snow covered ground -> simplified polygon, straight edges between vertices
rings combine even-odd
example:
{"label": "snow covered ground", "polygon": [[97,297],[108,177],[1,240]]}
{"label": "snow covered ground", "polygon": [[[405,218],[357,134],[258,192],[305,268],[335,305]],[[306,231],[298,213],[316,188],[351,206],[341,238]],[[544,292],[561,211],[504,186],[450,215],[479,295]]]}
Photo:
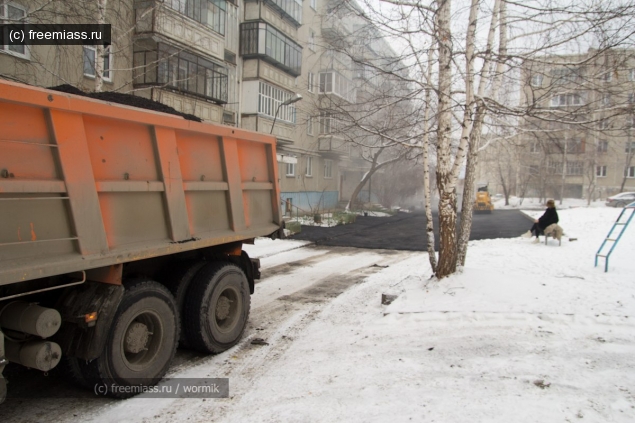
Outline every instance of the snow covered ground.
{"label": "snow covered ground", "polygon": [[[520,209],[527,210],[544,209],[546,201],[541,201],[537,198],[521,198],[514,196],[510,196],[509,201],[509,205],[505,205],[505,201],[504,197],[494,198],[492,201],[495,209]],[[565,198],[561,205],[559,200],[556,200],[556,207],[559,209],[564,209],[582,207],[587,207],[587,200],[583,199]],[[599,200],[591,202],[590,207],[605,207],[606,200]]]}
{"label": "snow covered ground", "polygon": [[248,253],[251,258],[257,258],[261,259],[267,257],[273,256],[284,252],[297,249],[310,243],[309,241],[293,240],[279,240],[281,239],[274,240],[267,238],[257,238],[252,246],[248,244],[243,245],[243,249]]}
{"label": "snow covered ground", "polygon": [[[578,240],[535,244],[524,238],[471,241],[464,273],[439,281],[429,279],[431,273],[426,253],[407,253],[324,305],[311,309],[312,320],[290,335],[282,329],[257,351],[263,360],[244,359],[233,349],[216,357],[240,367],[254,367],[247,380],[230,379],[231,399],[220,400],[185,399],[175,403],[137,397],[80,418],[97,421],[260,422],[552,422],[635,422],[635,221],[627,231],[611,258],[609,273],[593,266],[594,254],[622,209],[577,207],[558,211],[564,231]],[[273,255],[273,251],[285,251],[287,241],[256,243],[266,268],[320,253],[289,242],[289,251]],[[214,375],[214,360],[205,361],[183,373],[170,376]],[[290,278],[272,276],[254,297],[275,290],[277,284],[287,290]],[[377,251],[358,250],[353,261],[365,266],[380,259]],[[400,294],[390,306],[380,305],[381,293]],[[331,258],[331,270],[351,265],[351,260]]]}
{"label": "snow covered ground", "polygon": [[[635,227],[630,227],[615,251],[608,274],[593,266],[593,255],[621,210],[605,208],[578,208],[559,212],[564,229],[577,235],[578,241],[535,245],[525,238],[472,241],[464,273],[439,282],[429,280],[430,271],[425,256],[414,257],[384,270],[337,298],[289,349],[284,358],[262,376],[248,395],[241,399],[228,421],[429,421],[445,422],[492,421],[500,422],[611,421],[635,422]],[[384,291],[402,294],[391,306],[380,306],[380,296]]]}

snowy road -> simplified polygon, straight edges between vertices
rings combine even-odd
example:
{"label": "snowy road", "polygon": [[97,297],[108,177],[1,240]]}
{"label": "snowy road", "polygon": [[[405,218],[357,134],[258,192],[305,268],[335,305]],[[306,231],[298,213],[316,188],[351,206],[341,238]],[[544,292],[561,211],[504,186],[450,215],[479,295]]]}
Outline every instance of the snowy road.
{"label": "snowy road", "polygon": [[[180,350],[167,376],[183,378],[192,377],[227,377],[230,381],[230,398],[211,400],[191,399],[148,399],[139,397],[124,401],[96,398],[91,394],[69,385],[59,370],[46,377],[37,372],[15,369],[9,389],[19,389],[23,392],[38,391],[40,398],[9,400],[0,407],[0,417],[3,422],[61,422],[82,420],[87,421],[155,421],[160,415],[162,421],[171,421],[176,413],[179,421],[209,421],[224,417],[237,400],[246,394],[264,372],[293,344],[294,340],[327,304],[348,288],[387,266],[411,257],[414,253],[378,250],[369,251],[352,248],[301,246],[305,243],[283,244],[289,251],[280,252],[267,248],[268,253],[260,253],[257,244],[249,251],[252,256],[261,256],[262,279],[257,283],[248,326],[242,341],[236,347],[214,357]],[[257,337],[265,340],[269,345],[252,345],[251,340]]]}

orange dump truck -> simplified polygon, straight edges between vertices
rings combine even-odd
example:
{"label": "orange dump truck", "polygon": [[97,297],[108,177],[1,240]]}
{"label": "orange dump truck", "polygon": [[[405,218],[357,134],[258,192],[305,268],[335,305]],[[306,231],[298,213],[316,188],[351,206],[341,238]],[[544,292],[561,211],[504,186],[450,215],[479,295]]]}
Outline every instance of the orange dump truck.
{"label": "orange dump truck", "polygon": [[2,372],[7,362],[47,371],[64,359],[69,375],[82,385],[105,381],[120,386],[156,384],[165,374],[179,344],[213,354],[237,344],[246,326],[255,279],[259,279],[259,262],[248,257],[241,246],[260,236],[278,236],[281,224],[275,142],[273,137],[229,127],[189,121],[173,116],[0,80],[0,402],[8,395]]}

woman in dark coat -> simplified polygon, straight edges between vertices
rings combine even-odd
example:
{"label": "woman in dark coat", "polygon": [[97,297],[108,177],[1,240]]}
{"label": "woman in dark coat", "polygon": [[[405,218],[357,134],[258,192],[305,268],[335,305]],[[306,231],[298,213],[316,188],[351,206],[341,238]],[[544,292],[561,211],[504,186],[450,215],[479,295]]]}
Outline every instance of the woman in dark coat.
{"label": "woman in dark coat", "polygon": [[547,204],[547,208],[545,212],[539,219],[535,220],[535,222],[529,231],[524,235],[527,237],[535,236],[536,238],[535,242],[539,242],[539,234],[543,233],[546,228],[551,225],[559,222],[559,218],[556,209],[554,200],[548,200]]}

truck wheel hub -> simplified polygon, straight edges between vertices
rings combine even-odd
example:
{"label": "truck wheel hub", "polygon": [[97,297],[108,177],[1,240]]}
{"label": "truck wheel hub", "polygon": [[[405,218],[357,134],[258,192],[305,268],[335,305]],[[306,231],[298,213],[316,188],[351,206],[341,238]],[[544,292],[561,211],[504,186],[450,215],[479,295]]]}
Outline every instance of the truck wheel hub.
{"label": "truck wheel hub", "polygon": [[125,351],[129,353],[138,353],[144,350],[148,342],[149,338],[149,332],[147,327],[145,324],[138,322],[133,322],[129,327],[126,333],[124,344]]}
{"label": "truck wheel hub", "polygon": [[216,309],[216,316],[217,320],[224,320],[230,315],[231,301],[225,296],[220,296],[217,302]]}

